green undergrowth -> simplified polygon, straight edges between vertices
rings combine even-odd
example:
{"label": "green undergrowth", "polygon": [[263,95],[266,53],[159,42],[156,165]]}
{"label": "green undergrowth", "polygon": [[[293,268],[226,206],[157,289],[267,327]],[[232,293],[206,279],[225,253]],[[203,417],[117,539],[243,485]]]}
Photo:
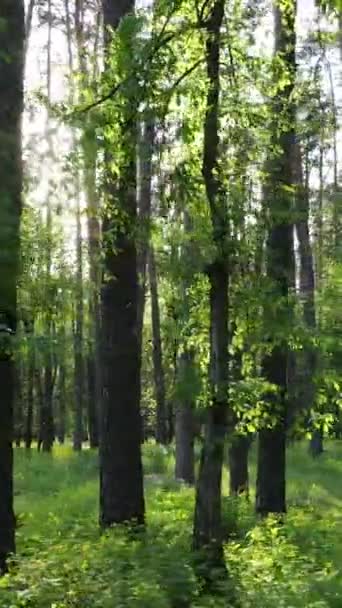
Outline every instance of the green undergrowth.
{"label": "green undergrowth", "polygon": [[[186,608],[228,608],[231,585],[240,608],[340,608],[342,604],[342,446],[332,442],[320,460],[311,460],[304,445],[290,447],[288,469],[289,511],[283,522],[271,519],[263,523],[255,519],[252,506],[243,499],[236,502],[224,497],[224,522],[227,541],[225,551],[229,581],[221,584],[221,593],[213,596],[204,593],[202,581],[196,577],[190,549],[194,500],[193,490],[173,481],[174,458],[172,449],[162,449],[150,443],[143,448],[146,479],[147,529],[132,540],[124,529],[117,528],[101,536],[97,524],[98,498],[97,457],[90,449],[75,455],[69,447],[57,447],[51,455],[33,453],[30,457],[21,449],[16,450],[15,499],[19,525],[17,533],[18,556],[11,573],[0,581],[0,608]],[[226,495],[227,477],[225,473],[223,490]],[[252,486],[255,472],[252,464]]]}

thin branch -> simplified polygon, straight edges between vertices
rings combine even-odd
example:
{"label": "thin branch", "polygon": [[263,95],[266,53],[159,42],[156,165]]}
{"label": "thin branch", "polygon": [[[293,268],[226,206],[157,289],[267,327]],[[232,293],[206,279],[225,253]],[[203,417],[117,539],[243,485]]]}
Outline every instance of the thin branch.
{"label": "thin branch", "polygon": [[163,115],[165,116],[167,112],[170,103],[173,95],[182,82],[198,68],[204,61],[204,57],[202,57],[180,75],[172,85],[168,91],[166,104],[165,105]]}

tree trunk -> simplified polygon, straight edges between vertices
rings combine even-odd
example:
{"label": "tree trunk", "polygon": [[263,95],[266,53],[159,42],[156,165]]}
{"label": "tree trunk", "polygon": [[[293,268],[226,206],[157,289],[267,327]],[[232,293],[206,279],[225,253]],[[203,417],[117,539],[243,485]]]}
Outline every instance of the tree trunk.
{"label": "tree trunk", "polygon": [[90,448],[97,448],[99,445],[98,412],[96,400],[96,379],[95,375],[96,363],[94,360],[94,354],[92,351],[88,356],[87,364],[88,374],[88,428],[89,440]]}
{"label": "tree trunk", "polygon": [[24,403],[25,399],[24,390],[25,381],[24,370],[24,365],[22,353],[18,352],[17,353],[15,364],[15,388],[14,411],[14,435],[15,443],[16,447],[20,447],[23,436],[24,410]]}
{"label": "tree trunk", "polygon": [[[45,331],[48,339],[47,350],[45,357],[45,366],[43,396],[43,400],[41,408],[39,442],[44,452],[50,452],[52,448],[54,437],[53,402],[53,346],[52,341],[53,325],[52,318],[53,314],[52,293],[50,286],[51,269],[52,263],[51,257],[52,253],[52,226],[51,191],[51,180],[49,180],[49,191],[47,199],[47,215],[46,224],[47,238],[46,261],[46,300]],[[49,101],[51,101],[51,57],[52,35],[52,11],[51,0],[48,0],[48,29],[47,52],[47,96]],[[54,157],[53,143],[49,129],[49,116],[47,116],[46,133],[50,155],[53,160]]]}
{"label": "tree trunk", "polygon": [[138,207],[139,227],[141,231],[139,235],[138,248],[138,271],[139,285],[138,308],[138,316],[137,327],[139,344],[141,350],[142,346],[143,323],[145,310],[146,280],[146,272],[150,235],[150,225],[152,194],[152,160],[155,132],[155,126],[153,121],[143,123],[141,130],[139,141],[138,172],[139,187],[138,196]]}
{"label": "tree trunk", "polygon": [[73,447],[76,452],[82,450],[83,432],[83,409],[84,387],[83,331],[83,317],[84,313],[83,300],[83,256],[82,245],[81,222],[80,193],[80,184],[78,183],[76,219],[77,234],[76,238],[77,256],[76,298],[76,310],[74,344],[75,352],[74,359],[75,391],[75,417],[73,441]]}
{"label": "tree trunk", "polygon": [[323,430],[324,429],[320,428],[318,429],[314,429],[312,433],[312,436],[310,441],[309,450],[312,456],[315,458],[319,456],[324,452],[323,441]]}
{"label": "tree trunk", "polygon": [[[298,252],[300,264],[299,281],[300,298],[302,305],[304,322],[309,331],[314,335],[317,328],[316,319],[315,296],[315,283],[314,262],[309,230],[310,209],[308,175],[304,181],[302,154],[299,146],[297,143],[293,148],[293,168],[297,187],[296,198],[296,210],[298,217],[296,224],[296,231],[298,243]],[[317,349],[311,345],[307,345],[304,352],[304,371],[301,383],[300,399],[306,411],[310,412],[315,404],[315,388],[314,379],[318,364],[318,356]],[[313,433],[309,448],[313,456],[319,455],[323,450],[323,433],[322,429],[315,429]]]}
{"label": "tree trunk", "polygon": [[54,428],[53,405],[53,380],[52,347],[50,343],[48,350],[48,362],[45,368],[44,379],[44,389],[42,393],[43,402],[41,411],[40,430],[40,439],[43,452],[51,452],[54,440]]}
{"label": "tree trunk", "polygon": [[16,288],[18,273],[19,236],[20,224],[22,181],[21,137],[21,117],[23,105],[23,61],[25,29],[24,22],[24,6],[22,0],[3,0],[1,5],[2,27],[0,27],[0,48],[6,51],[0,54],[0,244],[0,369],[1,400],[0,421],[0,574],[6,571],[7,558],[15,549],[15,520],[13,508],[13,454],[12,450],[14,383],[14,363],[10,334],[16,331]]}
{"label": "tree trunk", "polygon": [[[137,331],[137,307],[138,293],[137,256],[134,234],[137,210],[136,197],[136,121],[127,122],[126,118],[132,114],[132,100],[127,99],[123,112],[128,114],[123,119],[124,129],[121,134],[124,157],[120,159],[119,179],[114,183],[110,168],[110,153],[106,153],[107,171],[106,177],[107,213],[103,224],[104,262],[104,280],[101,292],[102,329],[102,391],[100,457],[100,523],[103,528],[116,523],[132,522],[144,524],[144,502],[141,451],[141,423],[139,398],[141,354],[139,350]],[[121,20],[134,10],[134,1],[122,0],[119,5],[109,0],[103,0],[104,31],[107,59],[110,47],[109,27],[116,30]],[[131,45],[131,53],[134,47],[134,39],[125,43]],[[120,222],[115,221],[119,214]]]}
{"label": "tree trunk", "polygon": [[230,483],[230,495],[237,496],[244,494],[248,497],[249,493],[249,481],[248,458],[251,439],[249,435],[237,435],[232,437],[229,449],[229,461]]}
{"label": "tree trunk", "polygon": [[34,322],[32,321],[30,328],[29,336],[30,340],[29,346],[28,361],[28,377],[27,400],[27,412],[26,416],[24,437],[25,445],[26,449],[30,449],[32,444],[33,436],[33,426],[34,404],[34,383],[36,362],[35,349],[34,326]]}
{"label": "tree trunk", "polygon": [[[275,149],[279,148],[279,152],[270,159],[268,165],[269,173],[266,191],[269,220],[269,231],[266,252],[267,276],[272,286],[269,297],[279,302],[276,309],[270,307],[265,322],[265,329],[270,324],[279,331],[284,325],[290,329],[291,310],[288,298],[294,275],[293,262],[293,227],[291,219],[293,180],[291,162],[291,153],[295,138],[295,116],[292,98],[296,75],[295,56],[296,36],[295,32],[296,0],[292,0],[285,7],[282,3],[274,7],[275,23],[275,55],[281,54],[286,66],[289,82],[285,87],[281,85],[273,100],[273,111],[272,142]],[[259,432],[257,470],[256,511],[264,516],[270,513],[282,513],[286,511],[286,435],[288,374],[288,362],[289,350],[285,337],[274,341],[271,336],[272,345],[269,353],[263,360],[263,375],[266,380],[277,388],[277,395],[271,393],[268,397],[274,419],[272,428],[264,428]],[[284,119],[283,127],[278,124],[279,116]]]}
{"label": "tree trunk", "polygon": [[57,438],[60,445],[63,445],[65,442],[66,426],[66,377],[65,360],[60,361],[58,382],[59,386],[58,391],[58,401],[59,405],[58,412],[58,419]]}
{"label": "tree trunk", "polygon": [[221,505],[222,470],[224,453],[224,442],[228,410],[227,394],[228,388],[228,286],[229,280],[226,248],[228,235],[227,216],[219,172],[219,118],[221,29],[224,15],[225,0],[216,0],[205,24],[207,33],[206,52],[206,60],[208,79],[208,88],[204,129],[203,175],[205,183],[206,193],[210,209],[213,233],[213,240],[216,250],[216,258],[209,268],[208,276],[210,285],[210,371],[211,403],[208,409],[205,433],[196,492],[193,540],[194,549],[206,549],[206,560],[211,572],[211,567],[224,567],[222,542]]}
{"label": "tree trunk", "polygon": [[[191,399],[189,390],[185,390],[183,399],[179,399],[176,406],[175,427],[175,440],[176,444],[175,465],[175,477],[191,485],[193,484],[195,479],[194,460],[194,428],[195,424],[194,417],[194,404]],[[179,358],[178,371],[178,382],[187,382],[189,375],[189,371],[192,367],[194,363],[194,358],[193,353],[187,350],[182,353]]]}
{"label": "tree trunk", "polygon": [[98,217],[98,204],[97,199],[95,170],[96,160],[93,149],[91,158],[87,157],[85,170],[86,174],[86,181],[88,230],[88,245],[91,289],[89,301],[89,313],[91,328],[91,336],[90,351],[88,361],[88,417],[90,444],[93,449],[99,447],[99,413],[101,398],[101,356],[100,352],[101,330],[101,318],[99,298],[99,291],[101,278],[100,257],[100,225]]}
{"label": "tree trunk", "polygon": [[153,364],[155,392],[157,408],[156,413],[156,441],[162,445],[166,445],[169,439],[168,426],[168,413],[165,392],[165,381],[162,354],[161,329],[160,324],[160,313],[158,293],[157,273],[154,252],[152,246],[150,246],[148,257],[148,265],[151,298],[152,330],[153,350]]}

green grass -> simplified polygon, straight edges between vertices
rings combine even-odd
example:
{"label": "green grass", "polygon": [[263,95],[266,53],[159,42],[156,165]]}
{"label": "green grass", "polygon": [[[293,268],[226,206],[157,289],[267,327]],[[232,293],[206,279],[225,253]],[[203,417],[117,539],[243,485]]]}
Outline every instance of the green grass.
{"label": "green grass", "polygon": [[[181,608],[187,606],[198,608],[228,608],[228,590],[223,588],[221,596],[210,597],[202,592],[201,582],[195,575],[190,548],[194,498],[193,491],[173,481],[174,462],[172,449],[162,449],[150,443],[144,449],[148,527],[145,536],[128,541],[125,531],[118,528],[105,535],[99,535],[97,522],[98,500],[97,457],[89,449],[78,456],[68,447],[56,448],[52,456],[33,452],[29,458],[24,450],[16,450],[15,489],[16,510],[21,522],[17,536],[18,562],[11,574],[0,581],[0,608]],[[230,577],[229,585],[233,585],[241,608],[342,608],[342,483],[342,445],[331,443],[319,461],[311,460],[304,445],[296,446],[289,450],[288,475],[288,492],[289,512],[283,525],[271,519],[262,523],[256,521],[252,507],[243,500],[235,502],[224,497],[224,519],[231,538],[224,548]],[[224,474],[224,494],[227,490],[228,475]],[[252,463],[252,480],[255,473]]]}

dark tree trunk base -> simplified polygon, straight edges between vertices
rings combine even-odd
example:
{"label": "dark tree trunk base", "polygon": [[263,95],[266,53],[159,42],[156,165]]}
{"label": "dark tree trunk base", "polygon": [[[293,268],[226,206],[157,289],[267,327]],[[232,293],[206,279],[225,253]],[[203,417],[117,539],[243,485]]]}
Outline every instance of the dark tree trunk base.
{"label": "dark tree trunk base", "polygon": [[323,433],[322,429],[315,429],[317,430],[313,431],[312,436],[310,441],[309,450],[312,457],[316,458],[320,456],[324,452],[323,441]]}
{"label": "dark tree trunk base", "polygon": [[265,516],[271,513],[280,514],[286,512],[286,494],[285,490],[286,486],[286,435],[284,426],[278,426],[272,429],[264,429],[259,432],[258,451],[258,466],[256,490],[256,512],[261,515]]}
{"label": "dark tree trunk base", "polygon": [[245,435],[240,435],[233,437],[229,450],[230,489],[230,496],[239,496],[243,494],[248,498],[249,496],[249,483],[248,460],[248,456],[251,440],[249,436]]}

